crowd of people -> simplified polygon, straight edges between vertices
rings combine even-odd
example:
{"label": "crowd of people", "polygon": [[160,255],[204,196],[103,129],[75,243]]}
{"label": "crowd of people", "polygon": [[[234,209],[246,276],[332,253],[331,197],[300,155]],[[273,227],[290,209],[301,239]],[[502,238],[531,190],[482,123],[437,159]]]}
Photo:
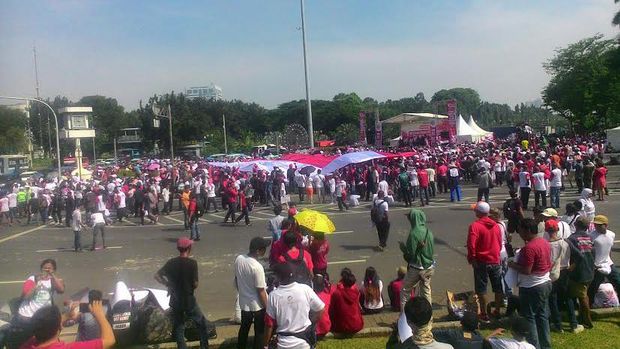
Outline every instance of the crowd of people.
{"label": "crowd of people", "polygon": [[[274,216],[266,225],[273,239],[252,238],[248,253],[237,257],[234,264],[240,326],[237,347],[245,348],[250,328],[254,325],[254,347],[311,348],[328,332],[350,336],[365,327],[363,315],[383,312],[386,305],[401,313],[401,319],[412,332],[409,337],[396,341],[401,348],[464,348],[463,343],[507,347],[511,343],[522,343],[522,347],[551,348],[550,331],[562,332],[561,311],[567,311],[571,332],[578,333],[593,326],[589,313],[602,283],[607,280],[617,293],[620,286],[620,275],[609,255],[615,238],[606,216],[597,214],[593,196],[605,201],[607,170],[602,160],[605,144],[599,140],[567,138],[544,143],[536,139],[427,147],[416,147],[411,158],[390,157],[361,164],[351,164],[325,176],[320,170],[305,174],[293,165],[286,169],[242,171],[233,167],[215,167],[204,161],[171,161],[152,159],[122,168],[113,166],[97,169],[93,180],[84,181],[71,176],[12,185],[0,194],[0,222],[10,224],[19,219],[29,225],[37,216],[40,224],[64,225],[75,231],[74,250],[82,251],[81,230],[88,224],[94,229],[91,250],[96,250],[98,234],[105,248],[105,226],[132,218],[142,226],[147,218],[153,224],[176,208],[183,213],[183,225],[190,235],[177,240],[178,257],[169,260],[154,277],[169,290],[175,341],[184,349],[183,326],[191,318],[200,330],[201,348],[207,348],[206,321],[193,295],[198,286],[198,266],[190,256],[192,244],[200,240],[199,220],[204,213],[226,211],[223,224],[251,223],[250,213],[255,205],[273,206]],[[386,287],[390,302],[383,302],[384,284],[375,268],[368,266],[360,283],[349,268],[343,268],[336,279],[326,271],[330,244],[324,233],[307,230],[295,220],[299,203],[330,203],[345,211],[363,200],[370,202],[370,217],[378,232],[378,251],[385,251],[390,229],[389,208],[395,205],[412,207],[407,217],[411,227],[407,240],[399,244],[406,266],[397,268],[397,277]],[[462,201],[461,183],[474,182],[478,189],[474,220],[467,234],[467,260],[472,267],[478,312],[462,314],[463,329],[455,334],[432,330],[432,279],[436,271],[434,237],[422,208],[442,194],[454,202]],[[55,261],[46,259],[41,265],[41,273],[29,278],[24,285],[21,303],[13,324],[28,329],[33,336],[23,347],[42,347],[57,340],[60,314],[51,310],[54,293],[64,292],[64,281],[57,276]],[[508,316],[512,318],[513,339],[480,336],[477,324]],[[92,315],[101,328],[100,339],[82,347],[105,348],[115,343],[108,335],[98,300],[91,303]],[[565,215],[559,216],[561,191],[575,190],[581,198],[565,205]],[[490,191],[505,186],[511,197],[504,202],[491,203]],[[486,297],[489,280],[494,294],[493,303]],[[520,250],[512,237],[515,232],[523,239]],[[534,204],[530,205],[530,192],[534,191]],[[298,194],[298,200],[291,200],[291,194]],[[261,261],[268,253],[268,265]]]}

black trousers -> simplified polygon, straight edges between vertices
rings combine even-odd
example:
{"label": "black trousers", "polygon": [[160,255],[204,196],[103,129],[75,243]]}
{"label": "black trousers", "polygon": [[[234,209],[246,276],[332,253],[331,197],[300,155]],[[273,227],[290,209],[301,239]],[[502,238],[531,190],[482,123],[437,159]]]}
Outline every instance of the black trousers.
{"label": "black trousers", "polygon": [[376,223],[376,225],[378,236],[379,242],[379,246],[384,247],[386,247],[387,241],[389,235],[390,223],[388,220],[383,220],[383,221]]}
{"label": "black trousers", "polygon": [[241,311],[241,323],[238,334],[237,348],[242,349],[246,349],[247,345],[247,341],[250,328],[254,323],[254,340],[252,348],[259,349],[263,347],[263,343],[265,328],[265,324],[264,320],[265,316],[265,311],[266,310],[262,309],[258,311]]}
{"label": "black trousers", "polygon": [[520,192],[521,200],[523,204],[523,209],[527,211],[529,199],[531,188],[527,187],[520,187]]}
{"label": "black trousers", "polygon": [[448,191],[448,180],[447,176],[439,176],[438,179],[439,193],[447,193]]}
{"label": "black trousers", "polygon": [[409,189],[410,188],[401,187],[400,189],[400,193],[405,206],[412,206],[411,193]]}
{"label": "black trousers", "polygon": [[547,202],[546,191],[542,191],[536,190],[535,193],[535,206],[539,206],[539,204],[542,200],[542,207],[547,207]]}
{"label": "black trousers", "polygon": [[235,208],[236,204],[232,203],[229,203],[228,206],[228,211],[225,217],[224,222],[227,222],[230,216],[232,222],[236,221],[235,220]]}

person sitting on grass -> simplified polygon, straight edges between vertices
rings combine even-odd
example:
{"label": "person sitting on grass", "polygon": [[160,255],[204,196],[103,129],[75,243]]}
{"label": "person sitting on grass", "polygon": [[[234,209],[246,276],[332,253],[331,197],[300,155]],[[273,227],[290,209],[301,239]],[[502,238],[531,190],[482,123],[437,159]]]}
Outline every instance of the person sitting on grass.
{"label": "person sitting on grass", "polygon": [[365,314],[375,314],[380,313],[383,309],[383,300],[382,298],[383,284],[378,275],[375,268],[371,266],[366,269],[364,279],[362,285],[362,303],[361,301],[362,308]]}
{"label": "person sitting on grass", "polygon": [[360,297],[360,292],[356,285],[356,279],[349,268],[344,268],[341,272],[341,279],[333,292],[329,312],[332,325],[331,331],[336,334],[350,335],[359,332],[364,326],[364,320],[361,313],[361,309],[359,301]]}
{"label": "person sitting on grass", "polygon": [[33,315],[32,320],[33,330],[34,336],[21,346],[20,349],[60,349],[64,348],[75,349],[110,349],[116,342],[114,334],[111,326],[107,319],[102,306],[101,301],[93,301],[89,306],[90,311],[97,322],[101,331],[101,338],[87,341],[67,343],[58,339],[62,328],[63,317],[57,307],[52,305],[41,308]]}
{"label": "person sitting on grass", "polygon": [[503,335],[505,331],[502,327],[495,330],[487,336],[483,343],[483,349],[535,349],[536,347],[525,340],[530,334],[530,327],[529,323],[525,318],[517,316],[512,319],[511,324],[511,328],[512,338],[499,338],[498,335]]}
{"label": "person sitting on grass", "polygon": [[484,338],[479,331],[479,324],[478,315],[474,312],[466,311],[460,321],[461,329],[443,329],[433,330],[433,335],[435,340],[452,345],[456,349],[481,349]]}
{"label": "person sitting on grass", "polygon": [[[394,311],[400,311],[400,294],[402,287],[403,281],[406,275],[407,271],[406,267],[402,266],[397,269],[397,278],[391,281],[388,287],[388,297],[389,295],[391,309]],[[414,296],[414,292],[412,289],[411,295]]]}
{"label": "person sitting on grass", "polygon": [[331,302],[332,292],[332,287],[327,278],[326,278],[321,274],[315,274],[313,281],[313,288],[315,292],[324,304],[324,311],[321,317],[317,322],[316,327],[316,334],[318,338],[322,338],[330,331],[331,327],[331,322],[329,312]]}

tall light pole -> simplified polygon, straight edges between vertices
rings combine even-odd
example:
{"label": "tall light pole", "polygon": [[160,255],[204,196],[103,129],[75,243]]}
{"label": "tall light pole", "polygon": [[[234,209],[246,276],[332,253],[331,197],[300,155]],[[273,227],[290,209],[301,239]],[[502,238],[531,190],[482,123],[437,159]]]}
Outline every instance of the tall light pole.
{"label": "tall light pole", "polygon": [[301,24],[303,47],[304,75],[305,73],[305,90],[306,94],[308,127],[309,138],[310,148],[314,148],[313,122],[312,117],[312,113],[310,93],[309,76],[309,71],[307,56],[307,51],[305,27],[304,0],[300,0],[301,10]]}
{"label": "tall light pole", "polygon": [[42,100],[36,98],[24,97],[0,96],[0,100],[1,99],[22,100],[41,103],[45,105],[53,114],[56,128],[56,140],[57,162],[57,168],[58,172],[57,176],[60,182],[61,176],[61,160],[60,155],[59,138],[59,134],[58,119],[56,114],[53,108],[47,103]]}
{"label": "tall light pole", "polygon": [[[160,107],[153,104],[152,109],[156,117],[159,117],[168,118],[169,122],[169,131],[170,143],[171,161],[174,166],[174,153],[173,140],[172,121],[171,108],[169,103],[167,106],[167,113],[164,109],[163,112]],[[157,122],[155,127],[159,127],[159,122]]]}
{"label": "tall light pole", "polygon": [[227,142],[227,138],[226,123],[225,114],[223,114],[222,117],[223,127],[224,145],[224,151],[226,155],[228,152]]}

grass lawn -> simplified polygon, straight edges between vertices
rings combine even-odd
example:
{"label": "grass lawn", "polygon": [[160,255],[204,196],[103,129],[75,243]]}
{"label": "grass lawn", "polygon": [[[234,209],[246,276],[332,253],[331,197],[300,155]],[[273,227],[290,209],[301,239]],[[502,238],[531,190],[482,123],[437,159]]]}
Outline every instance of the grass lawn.
{"label": "grass lawn", "polygon": [[[615,316],[595,321],[595,327],[591,330],[586,330],[579,334],[574,334],[566,332],[562,334],[552,333],[552,344],[553,348],[572,349],[570,348],[579,349],[593,348],[600,349],[616,349],[620,348],[620,316]],[[387,337],[379,337],[375,338],[332,339],[323,341],[318,344],[317,348],[322,349],[356,349],[360,348],[365,349],[384,349],[387,341]],[[483,335],[487,335],[490,331],[483,331]]]}

